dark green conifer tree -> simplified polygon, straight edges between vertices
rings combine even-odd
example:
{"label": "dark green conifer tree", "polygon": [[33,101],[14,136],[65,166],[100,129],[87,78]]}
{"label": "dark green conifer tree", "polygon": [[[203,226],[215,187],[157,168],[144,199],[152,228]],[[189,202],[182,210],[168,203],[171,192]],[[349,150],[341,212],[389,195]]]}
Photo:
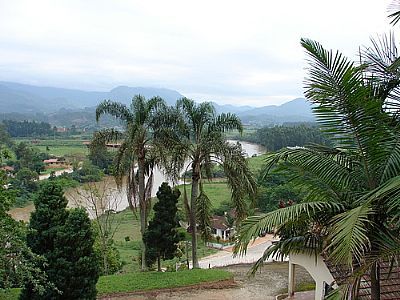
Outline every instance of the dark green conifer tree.
{"label": "dark green conifer tree", "polygon": [[46,263],[40,266],[47,275],[50,281],[55,285],[56,289],[49,289],[39,294],[33,287],[32,282],[27,282],[21,294],[21,299],[95,299],[96,293],[95,287],[98,277],[98,262],[94,255],[93,246],[94,239],[90,221],[85,211],[79,209],[68,211],[66,207],[68,202],[63,193],[62,187],[53,181],[48,181],[40,189],[34,201],[36,211],[32,213],[29,226],[30,231],[27,236],[27,243],[34,253],[41,255],[46,259]]}
{"label": "dark green conifer tree", "polygon": [[150,221],[148,228],[143,236],[143,240],[146,246],[146,262],[150,267],[157,259],[158,271],[161,271],[161,260],[172,259],[177,251],[177,244],[181,239],[181,238],[177,230],[178,224],[176,215],[177,211],[177,204],[180,194],[179,190],[172,190],[170,186],[166,183],[163,183],[160,187],[157,193],[158,202],[154,205],[153,209],[155,213],[153,220]]}

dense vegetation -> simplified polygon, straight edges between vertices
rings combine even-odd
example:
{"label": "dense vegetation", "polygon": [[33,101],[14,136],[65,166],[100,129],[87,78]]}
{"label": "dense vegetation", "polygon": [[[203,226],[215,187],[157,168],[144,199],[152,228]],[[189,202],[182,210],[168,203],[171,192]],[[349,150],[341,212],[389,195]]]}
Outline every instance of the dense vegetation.
{"label": "dense vegetation", "polygon": [[4,127],[11,137],[41,137],[51,135],[53,134],[53,129],[49,123],[41,122],[30,121],[24,120],[26,121],[3,120]]}
{"label": "dense vegetation", "polygon": [[242,139],[247,141],[260,144],[266,147],[267,151],[277,151],[284,147],[293,147],[297,146],[302,147],[311,144],[319,144],[326,145],[331,143],[316,124],[310,123],[304,123],[302,124],[289,124],[271,127],[265,127],[258,129],[253,135],[245,135]]}

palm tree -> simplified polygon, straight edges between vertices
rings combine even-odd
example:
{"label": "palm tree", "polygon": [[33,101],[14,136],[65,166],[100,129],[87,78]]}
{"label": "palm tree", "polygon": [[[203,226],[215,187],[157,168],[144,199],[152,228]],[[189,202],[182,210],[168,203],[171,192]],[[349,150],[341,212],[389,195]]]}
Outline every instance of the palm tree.
{"label": "palm tree", "polygon": [[[197,230],[196,226],[199,214],[207,217],[207,213],[197,211],[198,204],[203,209],[208,206],[209,200],[204,191],[202,184],[203,177],[211,179],[211,170],[214,164],[221,165],[227,178],[227,182],[232,191],[232,199],[236,208],[238,218],[244,218],[246,214],[246,205],[244,198],[246,194],[252,196],[256,191],[256,185],[241,148],[240,144],[231,144],[226,141],[224,132],[231,130],[242,132],[242,125],[240,119],[232,114],[224,114],[216,115],[212,104],[205,102],[197,105],[193,100],[183,98],[178,101],[175,109],[171,109],[168,113],[170,127],[164,129],[162,135],[169,142],[168,150],[170,155],[174,157],[174,163],[170,164],[170,173],[176,176],[186,167],[191,169],[191,187],[190,204],[186,192],[184,192],[185,206],[188,213],[192,239],[192,254],[193,268],[199,268],[197,253]],[[201,224],[207,225],[207,220],[202,220]],[[164,120],[164,124],[169,123]]]}
{"label": "palm tree", "polygon": [[244,253],[249,242],[261,232],[275,230],[281,238],[279,243],[267,249],[253,269],[254,272],[268,256],[275,254],[285,255],[295,252],[306,252],[310,254],[321,254],[337,265],[347,266],[353,273],[348,282],[343,288],[343,296],[356,295],[361,276],[367,272],[371,278],[371,289],[372,299],[380,299],[380,284],[379,271],[382,261],[392,261],[400,252],[399,232],[400,216],[400,123],[399,115],[400,99],[400,77],[399,57],[392,37],[373,42],[373,47],[365,49],[361,54],[361,64],[357,65],[346,58],[340,53],[325,50],[319,43],[302,38],[301,43],[309,56],[308,78],[306,80],[306,96],[314,105],[313,110],[322,129],[335,142],[335,147],[313,145],[308,147],[295,149],[283,149],[267,158],[266,174],[278,164],[280,169],[289,170],[293,176],[294,183],[305,191],[305,198],[303,202],[259,216],[252,216],[243,221],[236,245],[236,253]]}
{"label": "palm tree", "polygon": [[[127,195],[129,206],[134,213],[138,205],[140,213],[140,228],[142,237],[148,226],[148,215],[151,208],[151,194],[153,183],[153,170],[155,166],[159,162],[154,145],[156,145],[153,138],[158,129],[154,122],[158,111],[165,107],[164,101],[159,97],[154,97],[147,101],[144,97],[137,95],[133,97],[132,102],[129,108],[126,105],[108,100],[104,101],[97,106],[96,113],[97,122],[102,114],[108,114],[120,120],[125,127],[125,131],[121,132],[113,129],[107,129],[96,133],[94,137],[93,144],[97,143],[104,144],[111,141],[122,141],[115,159],[115,176],[118,184],[121,188],[123,179],[126,176]],[[141,265],[142,270],[146,268],[145,259],[145,247],[142,242]]]}

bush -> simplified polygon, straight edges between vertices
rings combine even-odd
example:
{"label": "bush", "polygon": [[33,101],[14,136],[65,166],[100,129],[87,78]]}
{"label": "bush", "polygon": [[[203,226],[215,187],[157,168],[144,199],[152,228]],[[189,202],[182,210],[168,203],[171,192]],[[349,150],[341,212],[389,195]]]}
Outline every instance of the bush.
{"label": "bush", "polygon": [[106,261],[108,269],[109,270],[105,270],[103,253],[100,239],[97,234],[96,237],[94,245],[94,249],[99,266],[100,270],[100,275],[109,275],[114,274],[122,269],[123,264],[121,260],[120,254],[118,250],[115,246],[112,240],[107,247],[105,254],[106,253]]}
{"label": "bush", "polygon": [[93,165],[88,161],[87,161],[85,162],[84,162],[81,168],[77,170],[72,173],[72,178],[82,183],[91,182],[95,182],[99,181],[103,178],[104,174],[98,167]]}
{"label": "bush", "polygon": [[29,227],[30,231],[27,236],[27,243],[33,253],[44,256],[46,263],[36,266],[46,273],[51,283],[55,285],[56,289],[47,289],[43,291],[39,291],[34,288],[35,277],[27,281],[21,295],[21,299],[96,299],[96,285],[99,275],[97,260],[93,249],[94,237],[91,222],[85,210],[81,209],[75,209],[68,211],[66,207],[68,202],[63,193],[62,186],[50,180],[42,185],[34,200],[35,210],[31,215]]}

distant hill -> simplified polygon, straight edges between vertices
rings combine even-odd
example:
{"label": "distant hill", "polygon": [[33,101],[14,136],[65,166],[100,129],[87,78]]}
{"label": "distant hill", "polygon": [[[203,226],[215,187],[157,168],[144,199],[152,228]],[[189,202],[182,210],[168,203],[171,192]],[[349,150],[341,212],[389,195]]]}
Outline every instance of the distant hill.
{"label": "distant hill", "polygon": [[[91,91],[49,87],[42,87],[11,82],[0,82],[0,119],[8,118],[17,120],[26,119],[41,121],[45,121],[57,126],[69,126],[73,124],[80,126],[95,126],[94,113],[96,105],[106,98],[128,104],[134,95],[140,94],[148,98],[159,96],[165,100],[169,105],[173,105],[183,95],[174,90],[162,88],[119,86],[107,92]],[[214,104],[217,113],[228,112],[235,113],[242,119],[243,123],[258,126],[281,124],[287,122],[309,122],[314,120],[309,103],[303,98],[299,98],[280,105],[271,105],[260,107],[225,105]]]}
{"label": "distant hill", "polygon": [[253,108],[249,110],[243,111],[238,113],[238,115],[241,119],[243,123],[255,125],[259,125],[280,124],[287,122],[311,122],[316,121],[312,113],[311,105],[303,98],[297,98],[281,105],[272,105],[261,107]]}
{"label": "distant hill", "polygon": [[114,100],[129,104],[134,95],[140,94],[148,98],[155,96],[161,96],[167,103],[172,104],[178,99],[184,96],[176,91],[162,88],[155,88],[133,87],[120,86],[115,88],[108,92],[86,91],[71,89],[48,87],[41,87],[29,85],[10,82],[0,82],[0,111],[4,113],[18,112],[21,113],[29,113],[44,112],[46,113],[55,112],[62,108],[69,109],[82,109],[86,107],[91,107],[95,106],[103,100],[108,99]]}

